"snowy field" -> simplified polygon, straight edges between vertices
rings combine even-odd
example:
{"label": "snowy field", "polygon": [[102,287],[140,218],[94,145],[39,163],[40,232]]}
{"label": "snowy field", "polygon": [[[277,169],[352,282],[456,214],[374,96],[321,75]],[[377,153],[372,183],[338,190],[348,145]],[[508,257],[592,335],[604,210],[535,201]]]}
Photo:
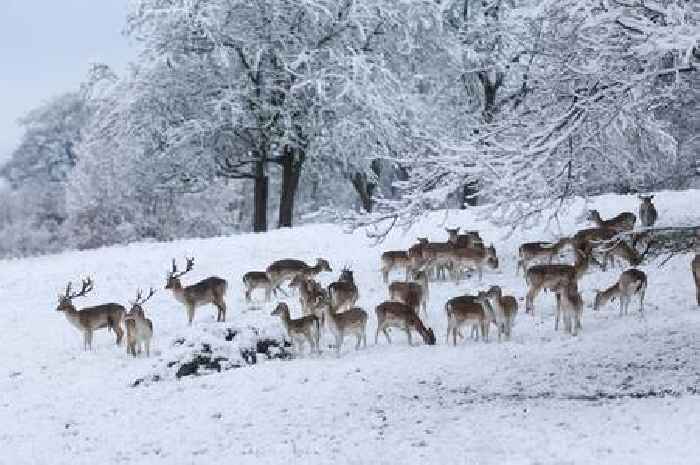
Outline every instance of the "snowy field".
{"label": "snowy field", "polygon": [[[396,231],[381,247],[372,248],[362,232],[344,234],[339,226],[318,225],[260,234],[166,243],[149,243],[2,262],[1,288],[0,464],[262,464],[295,463],[372,464],[691,464],[700,461],[700,310],[696,305],[689,255],[675,257],[659,270],[655,261],[642,266],[649,276],[645,319],[639,318],[635,301],[632,314],[620,319],[616,301],[595,314],[591,308],[595,289],[614,283],[622,268],[587,274],[580,283],[585,303],[582,334],[574,338],[553,330],[554,297],[542,293],[535,302],[536,317],[524,315],[525,280],[515,274],[517,245],[523,241],[552,239],[560,231],[536,229],[505,238],[502,230],[477,222],[469,211],[434,214],[408,232]],[[200,340],[227,327],[255,326],[273,335],[280,332],[279,320],[268,315],[274,304],[247,310],[240,277],[248,270],[263,270],[272,260],[289,257],[305,259],[328,258],[335,271],[319,277],[327,285],[344,265],[352,265],[360,291],[360,303],[370,314],[367,349],[356,352],[348,342],[340,359],[327,349],[320,357],[267,361],[248,367],[177,380],[168,375],[167,363],[177,356],[176,338]],[[408,247],[419,235],[445,241],[445,225],[479,230],[486,241],[495,243],[501,269],[460,283],[436,283],[432,288],[428,322],[438,336],[438,345],[408,347],[402,334],[393,330],[394,344],[389,347],[383,337],[374,346],[375,306],[387,297],[378,267],[381,251]],[[127,304],[138,288],[158,287],[159,291],[145,307],[156,328],[152,357],[131,359],[106,331],[97,332],[92,352],[83,352],[80,334],[56,310],[56,296],[68,282],[89,274],[95,279],[95,292],[75,302],[77,307],[111,301]],[[445,345],[444,303],[450,297],[488,287],[496,283],[521,300],[512,342],[465,342],[456,347]],[[196,256],[195,270],[182,279],[187,283],[214,274],[229,280],[227,324],[216,324],[214,307],[198,308],[193,328],[187,328],[184,310],[162,286],[172,257]],[[700,191],[659,193],[654,200],[660,215],[658,225],[700,225]],[[605,218],[624,210],[638,211],[636,197],[607,196],[592,200]],[[586,226],[583,201],[561,221],[561,234],[569,234]],[[134,380],[160,374],[163,379],[133,387]],[[287,301],[299,313],[296,294]]]}

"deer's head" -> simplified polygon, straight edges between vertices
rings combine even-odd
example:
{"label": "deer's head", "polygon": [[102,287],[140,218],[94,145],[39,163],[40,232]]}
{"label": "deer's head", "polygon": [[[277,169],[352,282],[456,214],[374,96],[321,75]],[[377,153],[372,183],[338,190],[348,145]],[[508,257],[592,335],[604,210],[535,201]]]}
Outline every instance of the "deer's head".
{"label": "deer's head", "polygon": [[193,269],[194,263],[194,257],[186,257],[186,269],[180,272],[177,268],[175,259],[172,260],[172,267],[171,271],[167,275],[167,280],[166,284],[165,289],[178,289],[182,287],[181,283],[179,278]]}
{"label": "deer's head", "polygon": [[68,311],[76,309],[72,303],[72,299],[83,296],[90,292],[93,288],[94,283],[90,277],[82,280],[82,286],[80,291],[76,292],[72,292],[72,284],[70,281],[67,285],[64,294],[58,296],[58,305],[56,309],[58,311]]}

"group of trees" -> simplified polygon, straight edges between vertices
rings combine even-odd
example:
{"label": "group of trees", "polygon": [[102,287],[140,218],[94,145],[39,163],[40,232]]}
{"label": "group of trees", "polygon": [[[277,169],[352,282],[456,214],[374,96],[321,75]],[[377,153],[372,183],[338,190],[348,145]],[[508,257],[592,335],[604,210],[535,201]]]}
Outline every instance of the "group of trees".
{"label": "group of trees", "polygon": [[513,225],[531,225],[578,195],[684,187],[695,168],[700,118],[700,13],[690,0],[605,0],[140,0],[132,2],[126,29],[141,51],[125,76],[117,76],[106,65],[94,65],[80,90],[59,96],[24,117],[25,138],[0,173],[7,180],[0,209],[0,254],[24,254],[137,240],[215,235],[238,230],[267,231],[270,212],[277,210],[277,227],[287,227],[305,214],[339,212],[354,225],[380,224],[379,234],[398,224],[409,224],[427,209],[491,201],[493,220]]}

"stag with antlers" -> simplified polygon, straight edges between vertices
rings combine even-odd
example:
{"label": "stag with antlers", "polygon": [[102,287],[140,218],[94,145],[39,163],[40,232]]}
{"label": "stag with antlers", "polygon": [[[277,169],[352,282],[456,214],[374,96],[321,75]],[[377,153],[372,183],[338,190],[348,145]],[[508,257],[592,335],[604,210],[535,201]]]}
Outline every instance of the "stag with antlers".
{"label": "stag with antlers", "polygon": [[142,347],[145,348],[146,357],[150,357],[150,345],[153,334],[153,325],[151,320],[145,317],[145,313],[142,305],[151,298],[155,293],[155,289],[151,288],[147,297],[143,298],[141,289],[138,290],[136,298],[133,302],[129,312],[124,318],[126,328],[127,344],[127,354],[135,356],[142,351]]}
{"label": "stag with antlers", "polygon": [[208,304],[212,304],[217,307],[218,311],[217,316],[217,322],[224,322],[226,317],[226,309],[225,296],[227,288],[227,284],[226,280],[215,276],[209,277],[194,284],[187,286],[183,286],[180,280],[181,277],[192,270],[194,266],[194,258],[186,258],[186,267],[184,271],[179,272],[177,268],[175,258],[172,262],[172,269],[167,276],[167,282],[165,289],[170,290],[175,298],[180,302],[185,305],[187,312],[188,324],[191,325],[193,320],[196,307],[202,306]]}
{"label": "stag with antlers", "polygon": [[121,324],[124,318],[126,311],[122,305],[115,303],[108,303],[79,310],[73,305],[72,300],[78,297],[82,297],[93,290],[94,284],[91,278],[88,277],[82,281],[82,287],[80,291],[76,292],[72,292],[72,283],[69,282],[63,295],[59,295],[59,302],[56,310],[64,313],[68,321],[76,328],[83,333],[84,350],[91,350],[92,346],[93,332],[98,329],[106,328],[115,332],[116,336],[116,344],[120,346],[123,336],[123,330]]}

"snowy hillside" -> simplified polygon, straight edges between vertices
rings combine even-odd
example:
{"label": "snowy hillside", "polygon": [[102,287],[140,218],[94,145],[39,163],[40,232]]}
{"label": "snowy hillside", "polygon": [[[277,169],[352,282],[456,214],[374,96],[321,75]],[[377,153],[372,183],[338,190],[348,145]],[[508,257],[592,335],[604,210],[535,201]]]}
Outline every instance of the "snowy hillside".
{"label": "snowy hillside", "polygon": [[[582,201],[561,223],[561,230],[532,230],[505,237],[503,230],[478,222],[470,211],[435,213],[407,232],[395,231],[382,246],[373,248],[362,232],[345,235],[339,225],[317,225],[267,233],[168,243],[149,243],[2,262],[0,326],[2,333],[0,381],[0,465],[41,464],[276,464],[280,463],[403,464],[691,464],[700,456],[697,432],[700,425],[700,310],[696,305],[689,255],[673,257],[661,270],[654,261],[641,267],[649,276],[645,319],[640,319],[633,301],[632,314],[620,319],[616,301],[595,314],[591,308],[594,292],[615,282],[621,267],[603,273],[595,269],[580,282],[585,304],[582,334],[575,338],[553,330],[554,297],[542,292],[535,302],[536,317],[524,315],[525,280],[515,274],[517,245],[527,240],[546,240],[584,228]],[[348,342],[340,359],[327,350],[319,357],[263,361],[254,366],[176,380],[167,366],[183,349],[173,343],[178,339],[207,341],[226,328],[256,327],[273,336],[281,333],[279,321],[269,315],[274,303],[246,308],[240,277],[248,270],[263,270],[272,260],[290,257],[303,259],[328,258],[334,270],[319,277],[327,285],[344,265],[352,266],[360,291],[359,304],[369,312],[368,349],[355,352]],[[445,241],[445,225],[478,230],[498,251],[501,269],[460,283],[436,283],[431,289],[428,322],[438,336],[438,345],[408,347],[402,334],[394,330],[394,344],[389,347],[383,337],[374,346],[375,306],[388,296],[378,268],[381,251],[409,247],[418,235]],[[145,307],[156,328],[151,357],[132,359],[107,331],[96,332],[93,351],[83,353],[80,335],[56,309],[56,296],[68,282],[90,274],[95,280],[95,292],[75,303],[80,306],[112,301],[126,305],[139,288],[156,287],[159,291]],[[451,297],[485,288],[498,283],[521,303],[512,341],[483,343],[467,340],[457,347],[445,345],[444,302]],[[227,323],[216,324],[214,307],[198,308],[192,329],[186,326],[185,311],[163,287],[171,258],[196,257],[195,270],[182,279],[188,283],[214,274],[229,280]],[[700,191],[658,193],[655,199],[660,225],[700,225]],[[592,200],[605,218],[624,210],[637,211],[637,197],[608,195]],[[298,314],[298,298],[292,294],[287,301]],[[132,386],[137,379],[151,380],[157,374],[162,379]]]}

